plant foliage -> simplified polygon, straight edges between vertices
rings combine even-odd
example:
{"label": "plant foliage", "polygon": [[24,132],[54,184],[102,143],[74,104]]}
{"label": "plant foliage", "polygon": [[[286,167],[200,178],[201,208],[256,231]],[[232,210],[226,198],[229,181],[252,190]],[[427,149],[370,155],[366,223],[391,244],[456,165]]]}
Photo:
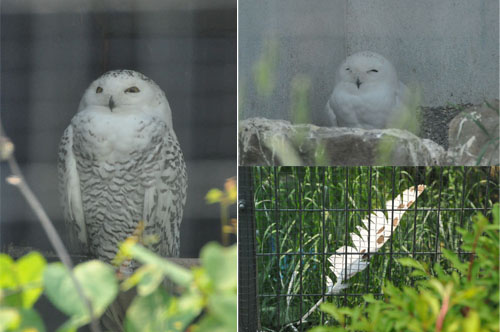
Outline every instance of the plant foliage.
{"label": "plant foliage", "polygon": [[321,309],[332,317],[340,326],[332,327],[322,326],[311,329],[310,332],[363,331],[410,331],[414,332],[427,331],[461,331],[476,332],[499,331],[499,229],[500,209],[498,203],[492,209],[493,221],[491,222],[480,213],[473,218],[472,232],[462,228],[458,230],[463,238],[463,251],[472,253],[464,260],[457,254],[449,250],[443,249],[443,255],[453,268],[452,272],[445,272],[438,262],[431,269],[427,263],[408,258],[398,259],[399,264],[413,269],[411,275],[419,279],[414,287],[405,286],[400,289],[387,280],[383,288],[384,299],[376,299],[371,295],[364,295],[365,305],[351,308],[345,307],[340,308],[332,304],[322,304]]}
{"label": "plant foliage", "polygon": [[[112,266],[96,260],[81,263],[74,268],[74,273],[85,295],[92,305],[94,317],[99,318],[116,297],[120,288],[124,291],[136,286],[138,294],[127,311],[125,322],[125,331],[184,331],[189,328],[190,332],[203,331],[232,332],[236,330],[237,251],[235,246],[225,248],[215,243],[209,243],[201,250],[201,266],[187,269],[170,262],[136,243],[135,239],[130,238],[120,247],[123,259],[129,258],[142,262],[142,266],[120,284]],[[44,323],[33,307],[43,291],[54,306],[70,318],[57,331],[75,331],[80,327],[89,323],[91,318],[85,304],[78,295],[67,269],[59,262],[47,264],[43,256],[36,252],[32,252],[15,261],[7,255],[0,253],[0,332],[7,331],[41,332],[45,331]],[[173,295],[166,291],[162,284],[166,278],[177,285],[180,295]]]}

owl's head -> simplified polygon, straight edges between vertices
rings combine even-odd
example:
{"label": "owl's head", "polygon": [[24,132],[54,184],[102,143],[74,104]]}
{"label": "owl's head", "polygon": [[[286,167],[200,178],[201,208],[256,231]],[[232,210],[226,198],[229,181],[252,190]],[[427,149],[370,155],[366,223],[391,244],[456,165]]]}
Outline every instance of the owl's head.
{"label": "owl's head", "polygon": [[141,73],[131,70],[113,70],[104,74],[89,85],[80,102],[79,111],[91,107],[106,112],[116,113],[125,112],[143,112],[153,114],[162,117],[170,128],[172,128],[171,111],[168,102],[164,93],[156,83]]}
{"label": "owl's head", "polygon": [[352,84],[357,89],[362,89],[368,87],[373,84],[387,83],[396,85],[398,81],[397,75],[395,69],[389,61],[381,55],[374,52],[364,51],[353,54],[345,59],[345,60],[339,68],[337,75],[338,82]]}

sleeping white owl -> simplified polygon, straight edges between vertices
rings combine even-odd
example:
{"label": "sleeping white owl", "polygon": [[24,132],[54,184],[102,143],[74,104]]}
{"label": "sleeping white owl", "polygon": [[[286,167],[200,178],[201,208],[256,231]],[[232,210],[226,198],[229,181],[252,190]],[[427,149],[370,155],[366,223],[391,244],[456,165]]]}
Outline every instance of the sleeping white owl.
{"label": "sleeping white owl", "polygon": [[373,52],[363,51],[354,54],[346,58],[344,62],[338,68],[335,88],[326,106],[326,111],[329,116],[332,126],[361,128],[368,129],[383,129],[393,127],[400,114],[404,113],[403,108],[408,89],[398,78],[395,68],[388,60],[381,55]]}

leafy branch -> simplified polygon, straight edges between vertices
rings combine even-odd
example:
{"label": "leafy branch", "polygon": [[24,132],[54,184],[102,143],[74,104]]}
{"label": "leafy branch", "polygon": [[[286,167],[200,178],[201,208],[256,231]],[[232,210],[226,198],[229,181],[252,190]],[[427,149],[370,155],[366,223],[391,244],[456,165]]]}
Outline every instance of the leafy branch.
{"label": "leafy branch", "polygon": [[500,206],[497,202],[492,209],[493,218],[492,223],[480,213],[473,218],[472,230],[458,229],[463,238],[462,249],[473,257],[466,263],[462,262],[458,254],[446,249],[441,250],[444,257],[451,265],[454,270],[446,274],[439,262],[435,262],[432,273],[427,264],[410,258],[402,258],[397,261],[403,266],[414,270],[409,274],[417,279],[416,287],[404,287],[400,289],[388,282],[383,286],[384,299],[375,299],[372,294],[363,296],[367,303],[366,307],[338,308],[332,304],[323,304],[320,309],[332,316],[343,327],[333,326],[322,326],[313,328],[310,332],[365,331],[398,331],[402,330],[415,331],[466,331],[470,332],[499,331],[499,308],[500,296],[498,292],[499,284],[499,254]]}
{"label": "leafy branch", "polygon": [[69,275],[77,291],[78,295],[86,305],[91,323],[91,330],[95,332],[101,331],[94,316],[92,304],[84,293],[80,284],[73,273],[73,264],[67,251],[53,224],[37,198],[27,183],[15,158],[13,153],[14,147],[10,140],[4,134],[3,126],[0,121],[0,155],[3,161],[7,161],[12,174],[7,179],[8,183],[17,187],[40,222],[48,238],[60,260],[66,267],[69,272]]}

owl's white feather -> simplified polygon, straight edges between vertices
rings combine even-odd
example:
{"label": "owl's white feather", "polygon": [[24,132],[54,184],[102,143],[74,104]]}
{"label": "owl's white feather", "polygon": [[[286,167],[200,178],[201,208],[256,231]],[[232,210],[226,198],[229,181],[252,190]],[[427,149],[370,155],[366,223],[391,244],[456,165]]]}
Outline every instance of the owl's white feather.
{"label": "owl's white feather", "polygon": [[173,257],[179,255],[179,229],[186,199],[187,177],[183,155],[172,126],[171,110],[164,93],[152,80],[137,72],[129,70],[119,70],[106,73],[93,82],[84,93],[77,112],[61,139],[58,165],[61,194],[66,222],[69,226],[72,244],[78,244],[83,250],[108,263],[114,258],[120,242],[131,236],[140,221],[145,221],[145,235],[158,235],[160,241],[152,246],[153,250],[163,256]]}
{"label": "owl's white feather", "polygon": [[391,123],[397,122],[397,118],[402,109],[409,89],[398,79],[396,71],[392,64],[381,55],[373,52],[363,51],[347,57],[337,70],[336,84],[325,110],[328,114],[332,126],[361,128],[368,129],[382,129],[391,127]]}

